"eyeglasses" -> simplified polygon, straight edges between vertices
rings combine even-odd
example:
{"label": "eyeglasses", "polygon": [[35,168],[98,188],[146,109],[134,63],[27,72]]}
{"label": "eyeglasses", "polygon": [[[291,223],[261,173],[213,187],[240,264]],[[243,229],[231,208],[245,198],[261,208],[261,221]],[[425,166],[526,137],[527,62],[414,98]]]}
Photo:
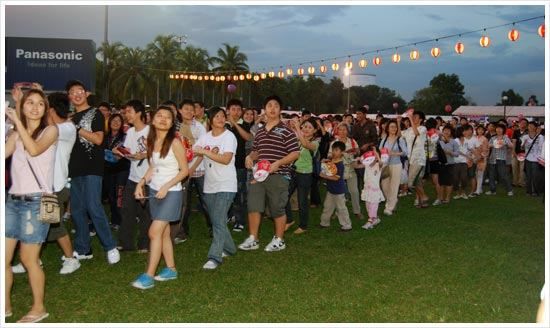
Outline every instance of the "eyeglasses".
{"label": "eyeglasses", "polygon": [[85,94],[86,91],[82,90],[77,90],[69,92],[70,93],[68,94],[72,96]]}

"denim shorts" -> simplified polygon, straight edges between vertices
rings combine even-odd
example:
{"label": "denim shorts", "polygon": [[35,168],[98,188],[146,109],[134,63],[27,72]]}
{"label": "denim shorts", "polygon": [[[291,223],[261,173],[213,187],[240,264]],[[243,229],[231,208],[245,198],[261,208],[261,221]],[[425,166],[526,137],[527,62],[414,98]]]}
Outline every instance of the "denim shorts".
{"label": "denim shorts", "polygon": [[35,197],[38,199],[32,200],[26,200],[12,199],[11,195],[7,195],[7,198],[5,214],[5,237],[15,239],[27,244],[42,244],[46,239],[49,228],[49,224],[39,221],[40,209],[40,194],[29,194],[28,197]]}

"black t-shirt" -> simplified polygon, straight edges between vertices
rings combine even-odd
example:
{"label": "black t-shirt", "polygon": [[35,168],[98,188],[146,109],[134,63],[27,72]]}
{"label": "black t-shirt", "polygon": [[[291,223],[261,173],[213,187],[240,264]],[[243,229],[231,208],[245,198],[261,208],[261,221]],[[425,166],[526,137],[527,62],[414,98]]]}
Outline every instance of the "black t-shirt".
{"label": "black t-shirt", "polygon": [[[72,150],[69,165],[69,173],[70,177],[74,177],[92,175],[103,176],[104,172],[104,154],[103,147],[94,144],[84,138],[77,135],[76,141]],[[104,131],[104,118],[100,111],[95,108],[91,107],[83,111],[76,113],[72,118],[75,125],[92,132]]]}
{"label": "black t-shirt", "polygon": [[521,137],[527,134],[528,134],[528,130],[526,128],[522,133],[519,128],[518,130],[514,130],[513,134],[512,139],[516,139],[516,144],[515,151],[516,153],[520,153],[521,151]]}
{"label": "black t-shirt", "polygon": [[[235,156],[235,167],[238,169],[244,169],[245,167],[246,150],[245,148],[246,142],[239,133],[236,127],[226,126],[235,136],[237,140],[237,150]],[[242,129],[250,133],[251,124],[246,122],[238,124]]]}

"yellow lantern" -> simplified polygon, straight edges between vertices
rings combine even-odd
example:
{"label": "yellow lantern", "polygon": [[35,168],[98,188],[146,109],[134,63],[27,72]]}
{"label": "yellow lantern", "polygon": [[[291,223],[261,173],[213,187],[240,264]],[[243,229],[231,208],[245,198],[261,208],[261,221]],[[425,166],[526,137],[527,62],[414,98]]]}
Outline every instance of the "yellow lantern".
{"label": "yellow lantern", "polygon": [[353,62],[350,60],[349,60],[345,63],[345,67],[349,70],[351,70],[353,67]]}
{"label": "yellow lantern", "polygon": [[337,63],[333,63],[331,66],[333,71],[338,71],[339,69],[339,64]]}
{"label": "yellow lantern", "polygon": [[313,66],[309,66],[308,69],[308,73],[310,74],[314,74],[315,72],[315,67]]}
{"label": "yellow lantern", "polygon": [[190,77],[186,74],[185,73],[182,77],[180,74],[180,77],[186,80]]}
{"label": "yellow lantern", "polygon": [[361,59],[359,62],[359,67],[362,68],[366,68],[368,65],[368,60],[366,59]]}
{"label": "yellow lantern", "polygon": [[170,79],[174,79],[174,74],[170,74],[169,77]]}
{"label": "yellow lantern", "polygon": [[544,23],[539,26],[537,31],[539,36],[543,38],[545,37],[545,25]]}
{"label": "yellow lantern", "polygon": [[382,62],[381,57],[377,56],[373,58],[373,64],[376,66],[380,65]]}
{"label": "yellow lantern", "polygon": [[214,75],[210,75],[210,80],[214,80],[215,78],[215,76]]}
{"label": "yellow lantern", "polygon": [[327,66],[325,65],[321,65],[319,69],[321,73],[326,73],[327,69]]}
{"label": "yellow lantern", "polygon": [[261,79],[266,79],[267,76],[266,73],[261,73],[260,76]]}
{"label": "yellow lantern", "polygon": [[244,80],[245,79],[245,75],[244,74],[240,74],[242,75],[239,75],[239,80]]}
{"label": "yellow lantern", "polygon": [[222,81],[222,82],[226,80],[226,77],[224,76],[220,76],[220,81]]}
{"label": "yellow lantern", "polygon": [[297,71],[298,75],[302,76],[304,74],[304,70],[303,67],[299,67]]}
{"label": "yellow lantern", "polygon": [[220,77],[218,76],[216,76],[215,79],[216,82],[219,82],[220,81]]}
{"label": "yellow lantern", "polygon": [[268,74],[269,77],[272,78],[275,76],[275,72],[274,71],[270,71]]}
{"label": "yellow lantern", "polygon": [[409,56],[411,60],[415,61],[419,59],[420,55],[419,51],[417,50],[413,50],[411,51]]}
{"label": "yellow lantern", "polygon": [[201,81],[203,80],[203,76],[197,76],[197,78],[200,82]]}
{"label": "yellow lantern", "polygon": [[293,74],[293,71],[291,67],[289,67],[288,69],[287,67],[286,73],[289,77],[290,76]]}
{"label": "yellow lantern", "polygon": [[490,39],[489,37],[484,35],[484,36],[481,37],[479,41],[480,46],[486,48],[484,47],[488,47],[490,44]]}
{"label": "yellow lantern", "polygon": [[239,77],[238,75],[234,75],[233,78],[234,81],[236,81],[240,78]]}
{"label": "yellow lantern", "polygon": [[462,54],[464,51],[465,47],[463,43],[459,42],[456,43],[454,48],[456,53],[458,54]]}
{"label": "yellow lantern", "polygon": [[258,80],[259,82],[260,78],[258,75],[254,75],[253,80],[257,82]]}
{"label": "yellow lantern", "polygon": [[251,78],[252,80],[252,74],[251,73],[247,73],[246,75],[246,79],[250,80]]}
{"label": "yellow lantern", "polygon": [[396,53],[392,55],[392,61],[393,63],[397,63],[400,62],[400,55],[397,53]]}
{"label": "yellow lantern", "polygon": [[436,47],[435,47],[431,49],[431,53],[432,57],[437,58],[441,53],[441,52],[440,48]]}
{"label": "yellow lantern", "polygon": [[511,29],[508,33],[508,39],[513,42],[517,41],[518,40],[520,35],[519,31],[515,29]]}
{"label": "yellow lantern", "polygon": [[281,69],[278,73],[278,77],[280,78],[284,78],[284,73]]}
{"label": "yellow lantern", "polygon": [[209,80],[209,76],[207,75],[205,75],[204,78],[205,81],[208,81]]}

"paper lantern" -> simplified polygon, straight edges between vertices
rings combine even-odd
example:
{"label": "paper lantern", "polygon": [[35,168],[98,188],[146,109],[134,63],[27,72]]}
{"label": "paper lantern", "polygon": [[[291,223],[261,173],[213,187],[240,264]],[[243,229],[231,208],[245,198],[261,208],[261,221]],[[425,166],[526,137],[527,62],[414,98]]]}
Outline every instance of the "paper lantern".
{"label": "paper lantern", "polygon": [[246,79],[250,80],[251,78],[252,80],[252,74],[251,73],[247,73],[246,75]]}
{"label": "paper lantern", "polygon": [[189,76],[186,74],[185,73],[182,77],[180,74],[180,77],[187,80],[188,78],[189,80]]}
{"label": "paper lantern", "polygon": [[481,37],[479,41],[480,46],[486,48],[484,47],[488,47],[490,44],[490,39],[489,37],[484,35],[484,36]]}
{"label": "paper lantern", "polygon": [[289,77],[290,76],[293,74],[293,71],[291,67],[289,67],[288,69],[287,67],[286,73]]}
{"label": "paper lantern", "polygon": [[200,82],[201,81],[203,80],[203,76],[197,76],[197,78]]}
{"label": "paper lantern", "polygon": [[275,72],[274,71],[270,71],[268,74],[270,78],[273,78],[275,76]]}
{"label": "paper lantern", "polygon": [[237,81],[239,78],[239,76],[237,75],[235,75],[232,77],[234,81]]}
{"label": "paper lantern", "polygon": [[463,53],[465,48],[463,43],[459,42],[456,43],[454,48],[456,53],[458,54],[462,54]]}
{"label": "paper lantern", "polygon": [[331,67],[333,71],[338,71],[339,69],[339,64],[337,63],[333,63],[331,66]]}
{"label": "paper lantern", "polygon": [[400,55],[397,53],[396,53],[392,55],[392,62],[394,63],[398,63],[400,60]]}
{"label": "paper lantern", "polygon": [[210,80],[214,80],[215,78],[214,74],[213,76],[212,74],[210,77]]}
{"label": "paper lantern", "polygon": [[209,80],[209,76],[207,75],[206,75],[202,78],[206,81],[208,81]]}
{"label": "paper lantern", "polygon": [[376,66],[380,65],[382,62],[381,57],[377,56],[373,58],[373,64]]}
{"label": "paper lantern", "polygon": [[253,80],[257,82],[258,80],[259,82],[260,78],[258,75],[254,75]]}
{"label": "paper lantern", "polygon": [[452,106],[449,104],[448,103],[445,107],[445,112],[450,113],[452,110]]}
{"label": "paper lantern", "polygon": [[284,73],[281,69],[278,73],[278,77],[280,78],[284,78]]}
{"label": "paper lantern", "polygon": [[170,74],[169,77],[171,79],[175,78],[174,77],[174,74]]}
{"label": "paper lantern", "polygon": [[518,40],[520,35],[519,31],[515,29],[511,29],[508,33],[508,39],[513,42],[517,41]]}
{"label": "paper lantern", "polygon": [[220,77],[218,76],[216,76],[215,79],[216,82],[219,82],[220,81]]}
{"label": "paper lantern", "polygon": [[265,73],[261,73],[260,76],[261,79],[266,79],[267,75]]}
{"label": "paper lantern", "polygon": [[544,23],[539,26],[537,31],[539,36],[543,38],[545,37],[545,25]]}
{"label": "paper lantern", "polygon": [[234,93],[237,89],[236,85],[231,83],[231,84],[228,85],[227,88],[228,93]]}
{"label": "paper lantern", "polygon": [[437,58],[441,53],[441,52],[440,48],[436,47],[435,47],[431,49],[431,53],[432,57]]}
{"label": "paper lantern", "polygon": [[297,71],[298,75],[300,75],[300,76],[304,74],[304,70],[303,67],[299,67]]}
{"label": "paper lantern", "polygon": [[245,79],[245,75],[244,74],[240,74],[242,75],[239,75],[239,80],[244,80]]}
{"label": "paper lantern", "polygon": [[314,74],[315,72],[315,67],[313,66],[309,66],[308,69],[308,73],[310,74]]}
{"label": "paper lantern", "polygon": [[224,76],[220,76],[220,81],[222,81],[222,82],[226,80],[226,77]]}
{"label": "paper lantern", "polygon": [[361,59],[359,62],[359,67],[362,68],[366,68],[368,65],[368,61],[365,59]]}
{"label": "paper lantern", "polygon": [[321,73],[325,73],[327,70],[327,66],[325,65],[321,65],[319,69]]}
{"label": "paper lantern", "polygon": [[350,60],[349,60],[345,62],[345,67],[349,70],[351,70],[353,67],[353,62]]}
{"label": "paper lantern", "polygon": [[413,50],[411,51],[409,56],[411,60],[415,61],[419,59],[420,55],[419,51],[417,50]]}

